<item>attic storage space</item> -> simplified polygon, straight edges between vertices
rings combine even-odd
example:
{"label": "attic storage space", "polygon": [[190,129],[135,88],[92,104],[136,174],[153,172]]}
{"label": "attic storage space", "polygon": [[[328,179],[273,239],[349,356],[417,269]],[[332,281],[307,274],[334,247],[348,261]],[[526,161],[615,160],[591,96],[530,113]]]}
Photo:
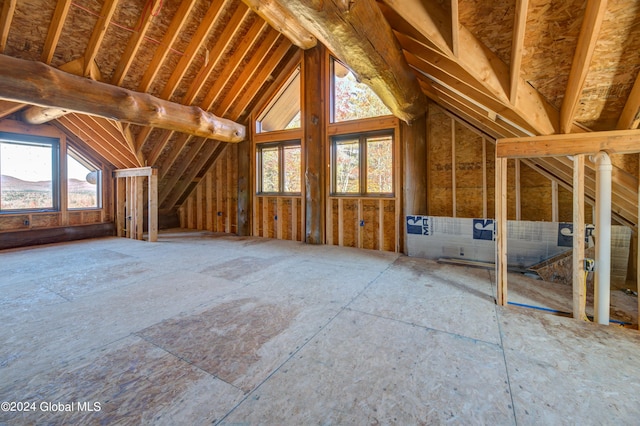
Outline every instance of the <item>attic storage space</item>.
{"label": "attic storage space", "polygon": [[0,0],[0,317],[0,403],[0,424],[172,423],[334,424],[508,424],[637,422],[640,409],[634,397],[640,377],[638,318],[640,175],[640,4],[635,0],[463,0],[441,1],[389,0],[323,1],[295,0],[92,0],[84,1]]}

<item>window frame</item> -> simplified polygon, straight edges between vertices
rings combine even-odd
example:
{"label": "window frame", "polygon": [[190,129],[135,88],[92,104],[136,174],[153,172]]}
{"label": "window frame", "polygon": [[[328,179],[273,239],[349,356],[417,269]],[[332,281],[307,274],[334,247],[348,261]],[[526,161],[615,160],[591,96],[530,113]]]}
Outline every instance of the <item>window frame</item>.
{"label": "window frame", "polygon": [[[394,198],[396,189],[395,162],[396,158],[395,147],[395,133],[394,129],[385,129],[373,131],[336,135],[330,139],[330,165],[331,173],[330,196],[335,197],[358,198]],[[367,172],[368,160],[367,151],[368,139],[387,135],[391,140],[392,165],[391,170],[391,192],[368,192]],[[359,191],[343,193],[336,191],[337,183],[337,147],[341,141],[353,140],[358,139],[359,149],[358,155],[359,179]]]}
{"label": "window frame", "polygon": [[[284,80],[278,89],[267,103],[257,115],[256,119],[254,121],[254,127],[256,135],[265,134],[276,132],[301,130],[302,126],[302,94],[301,90],[302,86],[302,68],[299,63],[291,72],[288,77]],[[298,81],[297,101],[299,108],[298,112],[293,116],[290,122],[281,129],[267,129],[263,128],[263,123],[268,116],[274,112],[274,108],[278,106],[282,96],[288,91],[291,86],[297,79]],[[300,114],[300,126],[289,128],[286,127]]]}
{"label": "window frame", "polygon": [[[88,169],[87,164],[97,172],[96,195],[97,206],[91,207],[69,207],[70,198],[68,184],[69,178],[67,172],[67,210],[71,211],[90,210],[98,210],[103,208],[103,170],[91,160],[77,150],[67,144],[66,155],[67,157],[71,157],[76,161]],[[68,159],[66,163],[68,165]]]}
{"label": "window frame", "polygon": [[48,145],[51,149],[51,174],[52,196],[52,207],[32,208],[2,209],[0,204],[0,214],[32,213],[49,212],[61,212],[61,181],[60,158],[60,139],[55,137],[15,133],[3,131],[0,131],[0,142],[9,144],[47,147]]}
{"label": "window frame", "polygon": [[[301,194],[303,182],[302,179],[302,151],[301,140],[297,139],[293,139],[291,140],[272,142],[265,142],[256,144],[256,165],[257,163],[256,195],[261,196],[300,196]],[[284,159],[284,150],[289,147],[299,147],[301,156],[300,161],[300,168],[299,172],[300,176],[300,191],[296,192],[288,192],[284,191],[285,176]],[[264,149],[271,149],[276,147],[278,150],[278,187],[281,191],[271,192],[263,191],[263,168],[262,153]]]}

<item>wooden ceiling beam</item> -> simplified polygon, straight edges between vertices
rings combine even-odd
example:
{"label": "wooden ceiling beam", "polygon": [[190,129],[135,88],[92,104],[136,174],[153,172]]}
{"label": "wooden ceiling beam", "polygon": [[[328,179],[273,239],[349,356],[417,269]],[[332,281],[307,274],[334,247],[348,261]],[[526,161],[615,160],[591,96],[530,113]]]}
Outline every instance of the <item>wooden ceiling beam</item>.
{"label": "wooden ceiling beam", "polygon": [[9,32],[14,15],[17,3],[17,0],[5,0],[3,4],[2,11],[0,17],[0,55],[5,50]]}
{"label": "wooden ceiling beam", "polygon": [[459,0],[451,0],[451,49],[454,56],[459,56]]}
{"label": "wooden ceiling beam", "polygon": [[623,110],[620,116],[616,126],[618,130],[634,129],[638,128],[640,121],[640,73],[638,73],[634,84],[628,97]]}
{"label": "wooden ceiling beam", "polygon": [[251,15],[251,11],[244,4],[240,4],[226,25],[219,39],[210,52],[208,64],[201,68],[196,76],[193,80],[182,102],[184,104],[191,104],[199,94],[214,68],[216,67],[225,51],[230,48],[231,44],[240,28],[243,21]]}
{"label": "wooden ceiling beam", "polygon": [[184,51],[182,56],[167,81],[159,97],[165,99],[169,99],[177,88],[187,70],[192,63],[200,49],[206,40],[207,36],[218,20],[229,0],[225,1],[215,1],[211,3],[205,15],[191,38],[189,43]]}
{"label": "wooden ceiling beam", "polygon": [[120,142],[121,145],[125,146],[132,155],[134,155],[138,162],[138,164],[142,166],[145,162],[136,150],[133,141],[127,137],[123,128],[116,125],[121,123],[100,117],[92,116],[84,116],[83,119],[93,127],[98,132],[104,136]]}
{"label": "wooden ceiling beam", "polygon": [[218,78],[217,78],[200,104],[201,108],[206,111],[210,110],[223,89],[231,79],[236,71],[240,66],[244,58],[254,45],[258,42],[263,31],[269,27],[264,20],[256,20],[246,33],[242,40],[235,49],[232,55],[227,58],[228,62],[220,73]]}
{"label": "wooden ceiling beam", "polygon": [[110,22],[118,4],[118,0],[106,0],[103,6],[97,21],[95,25],[86,48],[84,58],[84,69],[83,76],[88,76],[90,71],[91,65],[94,61],[106,33],[109,27]]}
{"label": "wooden ceiling beam", "polygon": [[353,71],[357,79],[371,88],[396,117],[408,122],[423,114],[427,105],[426,98],[419,88],[416,77],[407,64],[400,47],[389,24],[385,19],[375,0],[360,0],[353,2],[311,2],[303,0],[273,0],[298,19],[304,28],[312,34]]}
{"label": "wooden ceiling beam", "polygon": [[300,22],[276,1],[252,0],[241,0],[248,6],[274,29],[285,36],[292,43],[304,50],[314,47],[317,43],[316,37],[299,23]]}
{"label": "wooden ceiling beam", "polygon": [[254,74],[258,73],[258,66],[266,56],[271,49],[278,38],[279,34],[276,30],[270,28],[267,35],[262,41],[260,45],[253,54],[251,58],[244,68],[241,75],[237,78],[225,97],[221,101],[216,104],[214,111],[218,116],[225,116],[233,103],[238,97],[243,90],[249,84]]}
{"label": "wooden ceiling beam", "polygon": [[166,176],[176,160],[187,145],[191,139],[191,136],[183,133],[184,134],[178,134],[172,144],[170,151],[161,164],[158,164],[159,174],[159,179],[163,181]]}
{"label": "wooden ceiling beam", "polygon": [[[190,149],[183,156],[179,164],[174,168],[173,173],[170,177],[162,179],[163,183],[163,186],[159,193],[158,204],[162,205],[169,195],[174,189],[178,181],[185,178],[185,173],[195,168],[195,164],[193,162],[202,148],[207,149],[206,140],[205,138],[197,138],[197,140],[192,142]],[[216,141],[216,142],[211,141],[208,145],[209,149],[212,149],[221,142]]]}
{"label": "wooden ceiling beam", "polygon": [[246,131],[244,126],[229,120],[217,117],[197,107],[186,106],[159,99],[150,95],[133,91],[69,74],[39,62],[28,61],[0,55],[0,99],[47,107],[51,107],[128,122],[144,126],[153,126],[221,140],[229,142],[239,142],[245,139]]}
{"label": "wooden ceiling beam", "polygon": [[570,133],[572,128],[573,119],[579,101],[599,35],[602,22],[606,13],[607,5],[607,0],[589,0],[587,3],[580,33],[574,55],[567,85],[560,111],[560,131],[563,133]]}
{"label": "wooden ceiling beam", "polygon": [[118,86],[122,85],[129,69],[135,58],[139,48],[143,41],[154,16],[155,12],[162,3],[163,0],[153,0],[150,4],[144,8],[142,13],[137,22],[136,27],[138,30],[133,32],[130,37],[126,47],[114,72],[111,79],[111,84]]}
{"label": "wooden ceiling beam", "polygon": [[512,105],[515,105],[517,98],[519,86],[521,80],[520,76],[524,45],[524,38],[526,30],[526,24],[528,12],[528,0],[516,0],[516,5],[514,23],[510,67],[510,80],[509,99]]}
{"label": "wooden ceiling beam", "polygon": [[640,152],[640,146],[637,142],[640,138],[640,130],[619,130],[615,131],[561,134],[529,137],[498,139],[496,146],[496,155],[500,158],[515,158],[561,156],[583,154],[594,154],[600,151],[605,151],[610,154],[624,154]]}
{"label": "wooden ceiling beam", "polygon": [[173,18],[153,56],[138,86],[138,92],[147,92],[151,86],[165,59],[169,53],[172,46],[186,22],[188,17],[197,0],[186,0],[180,2],[180,5]]}
{"label": "wooden ceiling beam", "polygon": [[53,16],[50,23],[41,58],[41,61],[47,64],[51,63],[57,45],[72,2],[72,0],[58,0],[56,6]]}
{"label": "wooden ceiling beam", "polygon": [[168,130],[163,130],[161,136],[154,141],[155,142],[150,153],[148,155],[146,160],[148,164],[154,167],[157,167],[156,163],[162,152],[171,138],[175,132]]}
{"label": "wooden ceiling beam", "polygon": [[[260,92],[262,85],[274,83],[270,76],[292,47],[288,39],[281,42],[275,50],[269,54],[257,68],[258,72],[252,79],[245,92],[232,108],[228,116],[234,117],[238,120],[248,114],[247,110],[252,102],[256,93]],[[300,60],[299,55],[295,55],[291,60],[299,64]]]}
{"label": "wooden ceiling beam", "polygon": [[[510,91],[509,76],[509,67],[494,53],[480,41],[464,25],[459,25],[459,45],[460,53],[457,58],[448,53],[459,65],[472,75],[489,90],[492,96],[502,103],[509,103],[509,98],[506,92]],[[541,134],[556,134],[559,127],[559,113],[536,90],[524,82],[519,82],[520,89],[513,110]],[[438,41],[431,38],[437,31],[434,22],[444,19],[445,14],[435,2],[429,2],[430,9],[410,7],[413,3],[419,1],[384,0],[384,3],[391,7],[399,16],[413,26],[425,37],[437,45]]]}

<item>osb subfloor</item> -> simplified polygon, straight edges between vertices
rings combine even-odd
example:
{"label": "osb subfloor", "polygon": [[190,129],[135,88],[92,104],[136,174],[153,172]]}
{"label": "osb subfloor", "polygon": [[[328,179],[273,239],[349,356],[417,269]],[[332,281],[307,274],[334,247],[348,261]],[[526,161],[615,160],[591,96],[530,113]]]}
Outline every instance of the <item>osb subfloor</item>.
{"label": "osb subfloor", "polygon": [[[0,411],[0,424],[267,424],[271,425],[348,424],[637,424],[640,414],[640,333],[634,330],[590,324],[529,309],[495,306],[490,272],[386,253],[208,233],[161,233],[160,242],[152,243],[111,238],[0,252],[0,401],[26,403],[31,412]],[[519,285],[515,277],[512,294]]]}

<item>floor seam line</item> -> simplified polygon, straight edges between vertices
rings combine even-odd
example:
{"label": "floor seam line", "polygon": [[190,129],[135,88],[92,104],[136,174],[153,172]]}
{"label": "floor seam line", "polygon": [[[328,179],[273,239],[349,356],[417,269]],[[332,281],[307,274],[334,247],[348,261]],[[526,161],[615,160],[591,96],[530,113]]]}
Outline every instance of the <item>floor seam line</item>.
{"label": "floor seam line", "polygon": [[502,351],[508,388],[511,401],[512,410],[514,418],[514,422],[516,426],[518,425],[516,410],[511,382],[505,348],[504,344],[503,333],[501,323],[501,317],[500,317],[498,305],[496,303],[495,308],[496,316],[498,327],[500,340],[501,344],[500,344]]}
{"label": "floor seam line", "polygon": [[222,422],[230,415],[252,395],[257,391],[274,375],[297,354],[319,334],[347,309],[350,309],[349,306],[358,297],[363,293],[389,269],[393,263],[391,263],[373,279],[355,296],[345,305],[340,308],[336,314],[332,317],[309,338],[299,346],[296,350],[292,351],[290,355],[262,381],[252,390],[249,392],[233,407],[222,417],[213,424],[217,425]]}

